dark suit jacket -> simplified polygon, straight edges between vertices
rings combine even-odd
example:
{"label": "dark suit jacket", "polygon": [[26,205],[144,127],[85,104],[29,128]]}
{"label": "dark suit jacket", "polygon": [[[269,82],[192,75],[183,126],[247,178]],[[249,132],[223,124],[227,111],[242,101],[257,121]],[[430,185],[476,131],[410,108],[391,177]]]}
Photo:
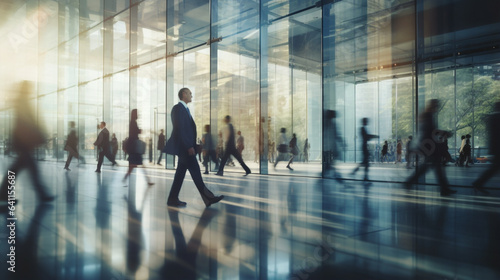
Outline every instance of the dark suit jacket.
{"label": "dark suit jacket", "polygon": [[77,150],[78,140],[75,129],[71,129],[70,133],[68,135],[67,139],[66,146],[73,148],[75,150]]}
{"label": "dark suit jacket", "polygon": [[235,139],[234,129],[232,124],[230,123],[228,123],[228,129],[229,133],[228,138],[226,142],[226,149],[227,151],[231,151],[236,150]]}
{"label": "dark suit jacket", "polygon": [[99,134],[97,139],[94,144],[100,148],[105,151],[109,151],[110,145],[109,136],[109,132],[105,126],[102,131]]}
{"label": "dark suit jacket", "polygon": [[183,104],[179,102],[179,103],[172,108],[171,117],[172,122],[173,126],[172,134],[168,140],[164,150],[167,154],[178,155],[179,157],[188,156],[188,148],[196,148],[196,139],[197,135],[196,130],[196,125],[194,121]]}

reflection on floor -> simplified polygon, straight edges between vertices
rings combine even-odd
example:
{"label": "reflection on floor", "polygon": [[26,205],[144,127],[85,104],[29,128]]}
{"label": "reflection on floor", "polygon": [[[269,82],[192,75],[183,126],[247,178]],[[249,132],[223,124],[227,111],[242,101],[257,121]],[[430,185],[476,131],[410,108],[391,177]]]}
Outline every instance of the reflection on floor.
{"label": "reflection on floor", "polygon": [[[177,209],[167,208],[165,201],[175,172],[157,169],[148,171],[157,184],[148,188],[143,173],[138,169],[125,185],[122,181],[126,167],[104,168],[101,174],[94,173],[93,166],[88,165],[65,172],[60,163],[40,163],[44,181],[58,197],[53,203],[39,204],[26,173],[18,174],[16,215],[15,273],[9,272],[7,238],[10,233],[6,226],[0,226],[0,279],[102,279],[111,280],[134,279],[500,279],[500,191],[492,190],[489,196],[475,195],[471,188],[456,188],[457,195],[441,198],[435,186],[417,186],[415,190],[405,191],[400,184],[376,182],[368,185],[355,181],[339,181],[299,177],[249,175],[244,177],[237,173],[225,173],[224,177],[209,175],[203,177],[213,192],[227,196],[221,203],[205,208],[188,174],[179,197],[188,203],[187,208]],[[0,220],[7,224],[8,212],[0,212]],[[8,162],[4,161],[0,166],[4,177]]]}

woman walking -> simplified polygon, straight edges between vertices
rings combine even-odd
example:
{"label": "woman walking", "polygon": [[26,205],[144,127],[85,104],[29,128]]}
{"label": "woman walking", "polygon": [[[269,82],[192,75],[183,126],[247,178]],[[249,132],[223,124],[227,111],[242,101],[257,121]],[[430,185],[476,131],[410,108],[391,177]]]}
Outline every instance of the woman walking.
{"label": "woman walking", "polygon": [[[124,182],[128,178],[134,168],[138,167],[138,165],[143,165],[143,160],[142,155],[145,151],[145,143],[139,139],[139,135],[141,132],[137,124],[138,114],[137,109],[133,109],[131,112],[131,118],[129,126],[129,135],[127,143],[127,150],[129,154],[129,167],[127,172],[123,180]],[[147,172],[144,170],[145,175],[148,185],[155,185],[148,176]]]}

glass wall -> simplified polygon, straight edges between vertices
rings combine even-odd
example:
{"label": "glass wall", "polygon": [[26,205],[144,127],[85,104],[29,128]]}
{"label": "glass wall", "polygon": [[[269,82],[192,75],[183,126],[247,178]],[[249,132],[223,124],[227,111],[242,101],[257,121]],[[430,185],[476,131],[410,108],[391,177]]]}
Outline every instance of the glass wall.
{"label": "glass wall", "polygon": [[[267,68],[268,92],[267,108],[268,116],[268,140],[272,165],[269,169],[269,174],[294,174],[318,176],[321,172],[322,150],[322,139],[314,135],[321,135],[322,119],[322,105],[321,82],[322,78],[321,59],[321,9],[313,6],[304,12],[286,17],[273,20],[267,31],[268,52],[268,64]],[[280,145],[288,149],[287,153],[276,151]],[[289,173],[292,168],[295,173]],[[269,10],[270,15],[274,14]]]}
{"label": "glass wall", "polygon": [[[181,87],[189,87],[193,93],[193,103],[189,105],[197,125],[197,132],[200,140],[206,124],[215,138],[224,130],[223,117],[231,115],[234,127],[244,139],[243,158],[253,173],[334,178],[363,179],[363,174],[351,172],[363,159],[361,135],[362,119],[367,118],[366,132],[375,136],[368,141],[369,179],[400,182],[406,179],[413,170],[406,168],[406,145],[410,136],[418,143],[419,116],[429,99],[441,99],[437,120],[438,128],[449,131],[448,148],[452,165],[458,156],[462,135],[471,134],[474,160],[479,163],[488,161],[488,147],[485,121],[499,95],[500,60],[498,3],[482,0],[474,4],[464,1],[401,0],[299,1],[256,0],[242,1],[216,0],[121,1],[101,0],[73,0],[69,1],[29,1],[23,18],[10,20],[5,28],[8,40],[1,42],[4,53],[27,64],[11,71],[1,70],[7,85],[18,78],[37,80],[34,98],[39,122],[45,126],[48,142],[38,150],[40,159],[63,161],[67,153],[62,148],[71,120],[77,123],[81,153],[88,157],[97,156],[93,144],[98,134],[97,123],[107,121],[110,132],[116,134],[119,144],[118,159],[124,160],[120,145],[127,135],[131,109],[138,109],[143,140],[149,143],[146,157],[154,163],[159,155],[156,144],[160,129],[165,129],[167,138],[171,133],[170,110],[178,101],[177,92]],[[8,134],[14,114],[10,106],[9,88],[4,85],[0,108],[3,135]],[[1,136],[3,151],[8,151],[9,136]],[[13,26],[21,26],[25,19],[36,22],[16,31]],[[421,183],[435,183],[434,175],[427,175]],[[172,157],[166,156],[166,168],[174,168]],[[227,167],[228,171],[243,172],[237,164]],[[458,175],[449,179],[454,184],[463,184]],[[402,147],[402,158],[398,161],[398,140]],[[382,158],[382,150],[387,140],[387,155]],[[286,151],[280,155],[278,148],[281,143]]]}

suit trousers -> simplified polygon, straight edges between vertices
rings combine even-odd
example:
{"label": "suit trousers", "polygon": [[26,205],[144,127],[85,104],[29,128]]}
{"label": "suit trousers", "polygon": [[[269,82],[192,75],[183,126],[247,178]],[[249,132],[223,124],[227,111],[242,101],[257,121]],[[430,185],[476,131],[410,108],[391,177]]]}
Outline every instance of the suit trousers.
{"label": "suit trousers", "polygon": [[66,149],[68,152],[68,157],[65,166],[65,168],[68,168],[73,157],[77,158],[78,160],[79,156],[79,155],[77,151],[71,147],[67,146]]}
{"label": "suit trousers", "polygon": [[215,196],[213,194],[205,185],[202,178],[200,168],[195,155],[191,156],[179,156],[178,164],[171,189],[167,201],[177,201],[185,176],[187,170],[188,170],[202,198],[212,198]]}
{"label": "suit trousers", "polygon": [[444,168],[440,160],[441,156],[434,155],[427,157],[424,162],[417,167],[417,171],[406,181],[409,183],[416,183],[419,177],[425,174],[429,168],[433,168],[438,181],[439,186],[441,191],[445,191],[449,189],[449,185]]}
{"label": "suit trousers", "polygon": [[108,147],[108,149],[102,149],[104,150],[100,151],[98,161],[97,170],[101,170],[101,167],[103,163],[104,157],[105,156],[114,164],[116,164],[115,160],[111,152]]}
{"label": "suit trousers", "polygon": [[[46,188],[43,184],[40,178],[40,175],[37,164],[31,152],[26,150],[18,151],[18,157],[14,163],[14,164],[10,166],[8,170],[14,172],[17,176],[20,171],[25,168],[29,171],[33,184],[38,195],[42,198],[48,196],[48,192]],[[8,176],[4,176],[2,184],[0,188],[0,200],[8,200]]]}
{"label": "suit trousers", "polygon": [[483,187],[486,182],[493,177],[496,173],[500,171],[500,154],[499,156],[495,156],[492,165],[490,165],[488,169],[472,184],[478,187]]}
{"label": "suit trousers", "polygon": [[219,168],[218,173],[223,174],[224,167],[230,156],[231,155],[236,158],[240,165],[242,166],[246,173],[250,173],[250,169],[248,167],[244,162],[241,155],[236,148],[226,148],[225,152],[220,164]]}

